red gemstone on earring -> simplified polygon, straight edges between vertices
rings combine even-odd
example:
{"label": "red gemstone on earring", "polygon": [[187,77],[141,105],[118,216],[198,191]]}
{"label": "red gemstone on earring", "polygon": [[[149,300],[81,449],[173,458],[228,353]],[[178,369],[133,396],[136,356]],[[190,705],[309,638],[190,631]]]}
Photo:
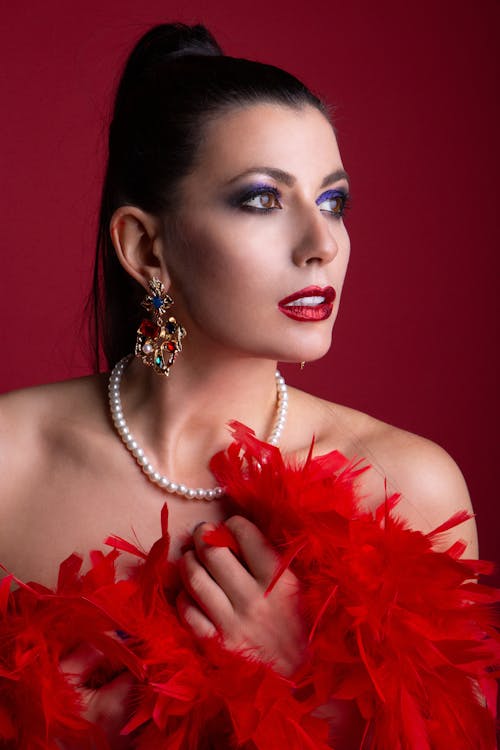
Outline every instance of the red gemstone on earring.
{"label": "red gemstone on earring", "polygon": [[172,342],[168,342],[166,346],[167,350],[171,352],[172,352],[176,351],[176,347],[174,343]]}
{"label": "red gemstone on earring", "polygon": [[141,323],[139,328],[139,332],[148,338],[154,338],[158,335],[159,331],[158,326],[151,321],[146,319],[144,319]]}

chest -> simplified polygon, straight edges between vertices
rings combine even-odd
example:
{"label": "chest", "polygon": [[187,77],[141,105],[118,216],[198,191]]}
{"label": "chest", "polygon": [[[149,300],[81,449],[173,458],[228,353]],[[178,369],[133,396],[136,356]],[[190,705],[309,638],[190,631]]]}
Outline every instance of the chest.
{"label": "chest", "polygon": [[[60,562],[76,551],[88,565],[88,552],[95,549],[110,551],[103,541],[111,535],[120,537],[147,551],[161,534],[160,514],[165,501],[168,507],[171,559],[177,559],[196,525],[202,521],[218,522],[235,512],[227,503],[215,502],[189,501],[164,493],[147,479],[125,451],[112,451],[105,459],[102,452],[89,451],[88,455],[68,456],[61,462],[54,455],[27,474],[19,483],[19,492],[10,500],[0,528],[0,560],[6,568],[24,581],[35,580],[48,586],[55,586]],[[370,468],[359,476],[358,491],[362,502],[369,507],[377,506],[385,497],[384,475]],[[135,560],[131,555],[121,555],[118,572],[124,572]]]}
{"label": "chest", "polygon": [[[170,555],[173,560],[180,555],[182,546],[190,536],[196,524],[202,521],[217,522],[228,516],[229,509],[218,502],[191,502],[163,493],[145,477],[132,461],[129,467],[113,467],[108,471],[100,464],[92,471],[87,469],[44,470],[23,483],[4,516],[0,531],[0,561],[6,568],[24,581],[35,580],[49,586],[56,584],[58,567],[61,561],[75,552],[83,557],[85,565],[88,561],[88,551],[98,549],[106,552],[112,549],[103,542],[111,535],[120,537],[147,551],[161,535],[161,509],[167,501],[169,515]],[[135,560],[132,556],[122,555],[120,567],[125,568]]]}

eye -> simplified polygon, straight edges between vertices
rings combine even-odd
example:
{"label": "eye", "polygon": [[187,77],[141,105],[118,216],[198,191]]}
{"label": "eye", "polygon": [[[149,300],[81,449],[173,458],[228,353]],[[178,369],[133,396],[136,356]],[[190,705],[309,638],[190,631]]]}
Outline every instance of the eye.
{"label": "eye", "polygon": [[337,190],[333,190],[325,193],[320,196],[317,201],[317,204],[321,210],[332,214],[338,218],[343,217],[349,201],[349,195],[343,191]]}
{"label": "eye", "polygon": [[279,200],[279,192],[275,189],[266,187],[264,188],[257,188],[251,191],[242,197],[240,204],[241,207],[263,212],[283,208]]}

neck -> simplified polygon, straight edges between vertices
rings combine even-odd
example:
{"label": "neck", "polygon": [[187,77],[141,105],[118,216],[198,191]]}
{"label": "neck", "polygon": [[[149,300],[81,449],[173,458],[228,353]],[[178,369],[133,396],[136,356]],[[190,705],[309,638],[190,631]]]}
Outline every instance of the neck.
{"label": "neck", "polygon": [[217,451],[226,447],[231,439],[226,424],[233,418],[252,428],[260,439],[267,439],[272,430],[276,414],[276,384],[274,374],[277,364],[271,360],[224,356],[207,358],[188,356],[183,352],[177,359],[168,378],[161,376],[135,358],[127,366],[122,379],[122,403],[127,422],[132,431],[160,471],[185,484],[210,484],[211,480],[207,466],[209,458]]}

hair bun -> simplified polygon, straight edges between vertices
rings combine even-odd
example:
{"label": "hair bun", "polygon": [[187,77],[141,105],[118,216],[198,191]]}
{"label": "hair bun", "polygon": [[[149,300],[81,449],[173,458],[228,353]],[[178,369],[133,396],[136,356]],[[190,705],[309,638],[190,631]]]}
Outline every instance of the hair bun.
{"label": "hair bun", "polygon": [[128,59],[124,73],[127,78],[134,78],[154,69],[169,60],[189,55],[216,56],[224,55],[222,50],[215,39],[203,25],[199,24],[191,26],[181,23],[169,23],[155,26],[150,29],[139,39]]}

